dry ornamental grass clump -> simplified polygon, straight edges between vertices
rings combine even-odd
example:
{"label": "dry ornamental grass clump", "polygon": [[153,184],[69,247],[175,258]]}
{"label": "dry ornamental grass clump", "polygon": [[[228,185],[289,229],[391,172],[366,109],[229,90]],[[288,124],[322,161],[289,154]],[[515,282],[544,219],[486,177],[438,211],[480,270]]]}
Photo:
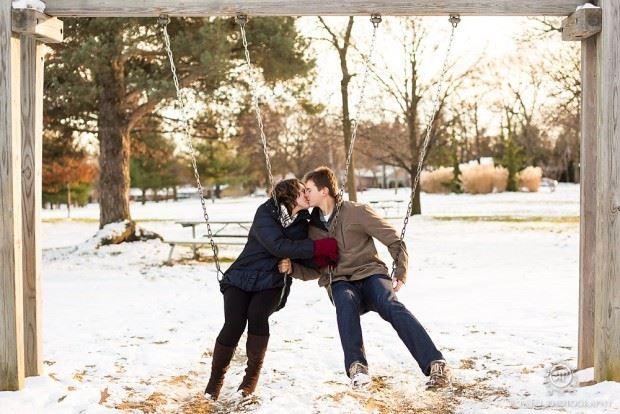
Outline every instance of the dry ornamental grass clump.
{"label": "dry ornamental grass clump", "polygon": [[[501,166],[470,164],[460,165],[461,173],[459,177],[462,183],[463,192],[471,194],[485,194],[501,192],[505,192],[508,184],[508,179],[509,173],[507,169]],[[420,183],[421,190],[426,193],[438,194],[446,194],[450,193],[450,183],[453,178],[453,167],[441,167],[432,171],[423,171],[421,176]],[[542,178],[542,169],[538,167],[529,166],[517,174],[519,189],[523,191],[537,192],[540,186]]]}
{"label": "dry ornamental grass clump", "polygon": [[423,171],[420,178],[420,184],[422,192],[431,193],[441,193],[446,194],[450,192],[449,184],[453,177],[453,168],[449,167],[440,167],[439,169],[432,171]]}
{"label": "dry ornamental grass clump", "polygon": [[504,192],[507,186],[508,172],[504,167],[495,167],[492,165],[466,165],[462,167],[462,172],[460,177],[463,185],[463,189],[466,193],[475,194],[487,194],[495,192]]}
{"label": "dry ornamental grass clump", "polygon": [[542,179],[542,169],[539,167],[534,167],[530,166],[519,172],[518,177],[518,186],[521,191],[525,189],[531,192],[538,192]]}

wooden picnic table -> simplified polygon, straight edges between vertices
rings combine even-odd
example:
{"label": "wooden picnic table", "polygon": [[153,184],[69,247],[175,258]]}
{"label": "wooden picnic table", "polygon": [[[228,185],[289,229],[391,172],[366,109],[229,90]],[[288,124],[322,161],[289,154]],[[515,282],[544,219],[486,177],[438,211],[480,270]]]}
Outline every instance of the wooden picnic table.
{"label": "wooden picnic table", "polygon": [[[237,227],[241,228],[249,232],[252,222],[250,221],[209,221],[210,224],[215,225],[219,225],[223,226],[213,233],[214,235],[218,234],[223,230],[230,225],[237,225]],[[179,224],[183,227],[192,227],[192,235],[195,239],[196,235],[196,227],[200,225],[204,225],[207,223],[203,220],[198,221],[178,221],[174,223]]]}
{"label": "wooden picnic table", "polygon": [[387,218],[388,210],[395,209],[397,214],[400,213],[400,207],[404,200],[400,199],[393,200],[377,200],[369,201],[369,204],[374,207],[382,209],[384,212],[384,217],[385,215]]}
{"label": "wooden picnic table", "polygon": [[[165,240],[171,247],[168,260],[170,264],[175,246],[179,245],[184,246],[191,246],[193,252],[194,258],[198,258],[198,249],[209,244],[209,240],[206,234],[201,237],[196,237],[196,227],[207,223],[203,220],[197,221],[178,221],[175,223],[185,227],[191,227],[192,231],[192,239],[183,239]],[[247,239],[249,230],[252,223],[251,221],[232,221],[209,221],[210,225],[219,226],[213,233],[213,238]],[[229,234],[222,233],[223,229],[235,227],[245,230],[245,233]],[[245,245],[245,240],[243,241],[218,241],[217,244],[228,245]]]}

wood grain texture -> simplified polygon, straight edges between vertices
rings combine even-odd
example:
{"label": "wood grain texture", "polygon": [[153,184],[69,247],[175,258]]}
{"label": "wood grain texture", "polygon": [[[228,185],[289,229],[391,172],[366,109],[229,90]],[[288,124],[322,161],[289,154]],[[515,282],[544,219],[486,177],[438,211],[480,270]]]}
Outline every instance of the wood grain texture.
{"label": "wood grain texture", "polygon": [[594,366],[594,315],[595,287],[595,260],[596,242],[596,205],[597,201],[596,190],[597,120],[597,40],[596,37],[582,41],[581,79],[582,83],[580,163],[580,269],[579,296],[578,369],[584,369]]}
{"label": "wood grain texture", "polygon": [[600,0],[599,4],[603,11],[603,21],[602,30],[598,40],[598,124],[597,169],[596,183],[597,187],[596,264],[595,333],[595,352],[594,356],[595,378],[597,382],[608,380],[620,381],[620,47],[620,2],[616,0]]}
{"label": "wood grain texture", "polygon": [[574,12],[579,5],[583,4],[583,0],[445,0],[441,1],[429,0],[353,0],[337,1],[315,0],[296,1],[290,0],[195,0],[176,1],[172,0],[137,0],[133,1],[119,0],[47,0],[46,13],[53,16],[108,16],[157,16],[164,13],[174,16],[195,16],[208,15],[233,16],[242,12],[251,16],[354,15],[369,15],[374,12],[384,15],[446,15],[450,13],[459,13],[463,15],[534,15],[567,16]]}
{"label": "wood grain texture", "polygon": [[12,12],[12,29],[14,33],[31,35],[44,42],[49,43],[61,43],[63,40],[63,22],[57,18],[49,16],[43,13],[30,9],[19,9]]}
{"label": "wood grain texture", "polygon": [[583,8],[572,14],[562,22],[562,39],[565,41],[578,41],[586,39],[597,34],[601,31],[602,19],[602,10],[599,8]]}
{"label": "wood grain texture", "polygon": [[42,134],[43,112],[43,75],[44,45],[37,42],[34,36],[21,35],[21,102],[22,124],[22,210],[23,256],[23,284],[25,376],[36,376],[42,374],[41,345],[41,314],[40,270],[41,264],[40,231],[42,196]]}
{"label": "wood grain texture", "polygon": [[11,36],[11,2],[1,2],[0,7],[0,391],[22,389],[24,382],[24,366],[22,304],[21,198],[21,151],[19,79],[19,39]]}

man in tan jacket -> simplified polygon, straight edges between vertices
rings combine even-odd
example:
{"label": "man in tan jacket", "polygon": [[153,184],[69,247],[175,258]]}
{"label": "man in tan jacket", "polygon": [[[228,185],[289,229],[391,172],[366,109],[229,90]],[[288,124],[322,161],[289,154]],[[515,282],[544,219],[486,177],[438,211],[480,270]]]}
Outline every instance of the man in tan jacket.
{"label": "man in tan jacket", "polygon": [[[344,353],[345,369],[354,388],[363,387],[369,383],[368,366],[365,355],[360,322],[360,315],[368,311],[374,311],[391,324],[418,364],[423,373],[430,378],[426,385],[431,389],[443,387],[450,385],[450,371],[441,353],[434,344],[425,329],[411,313],[397,298],[395,294],[406,282],[408,258],[406,246],[393,226],[379,216],[368,205],[346,201],[342,202],[339,213],[335,214],[338,195],[337,179],[333,171],[326,167],[319,167],[305,176],[306,193],[310,206],[314,207],[310,219],[309,237],[313,239],[336,237],[340,258],[332,273],[327,267],[317,270],[306,267],[287,259],[279,263],[279,270],[301,280],[319,279],[319,285],[327,288],[336,308],[338,329]],[[374,237],[387,247],[396,264],[393,281],[390,277],[388,268],[380,259],[374,244]]]}

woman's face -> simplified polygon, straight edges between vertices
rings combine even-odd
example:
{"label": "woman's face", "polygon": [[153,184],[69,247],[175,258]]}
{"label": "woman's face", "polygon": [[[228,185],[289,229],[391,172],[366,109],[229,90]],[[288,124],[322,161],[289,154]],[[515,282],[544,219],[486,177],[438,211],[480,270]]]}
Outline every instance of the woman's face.
{"label": "woman's face", "polygon": [[300,184],[299,189],[299,193],[296,199],[296,207],[298,207],[298,210],[308,209],[310,207],[308,199],[306,195],[305,186],[302,184]]}

